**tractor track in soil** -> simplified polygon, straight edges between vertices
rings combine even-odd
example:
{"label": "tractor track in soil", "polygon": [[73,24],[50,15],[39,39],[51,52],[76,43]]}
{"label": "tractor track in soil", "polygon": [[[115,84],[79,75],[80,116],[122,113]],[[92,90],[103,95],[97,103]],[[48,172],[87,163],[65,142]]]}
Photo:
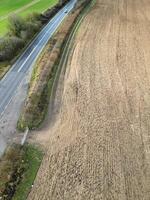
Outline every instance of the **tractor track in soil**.
{"label": "tractor track in soil", "polygon": [[[98,0],[93,8],[83,21],[76,37],[68,62],[65,75],[61,101],[54,126],[49,129],[50,133],[47,143],[47,150],[41,166],[36,178],[35,183],[28,198],[30,200],[75,200],[83,199],[90,200],[150,200],[150,97],[150,12],[150,2],[146,0]],[[55,105],[57,105],[58,97],[55,101]]]}

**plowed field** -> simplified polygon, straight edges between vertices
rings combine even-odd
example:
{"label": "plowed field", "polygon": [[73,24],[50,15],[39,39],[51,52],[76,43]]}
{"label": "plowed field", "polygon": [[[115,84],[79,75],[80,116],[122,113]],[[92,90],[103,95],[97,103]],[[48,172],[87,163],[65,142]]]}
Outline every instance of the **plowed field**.
{"label": "plowed field", "polygon": [[146,0],[97,0],[97,3],[84,20],[77,34],[67,67],[62,95],[62,100],[59,106],[60,110],[54,126],[50,131],[49,143],[47,145],[47,151],[31,192],[28,199],[31,200],[134,200],[150,200],[150,1]]}

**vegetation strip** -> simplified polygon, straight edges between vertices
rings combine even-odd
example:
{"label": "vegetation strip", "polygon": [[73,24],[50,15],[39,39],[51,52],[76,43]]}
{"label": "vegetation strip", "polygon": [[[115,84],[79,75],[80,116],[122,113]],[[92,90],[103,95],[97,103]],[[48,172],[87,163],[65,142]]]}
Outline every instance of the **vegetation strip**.
{"label": "vegetation strip", "polygon": [[30,190],[33,183],[38,170],[42,160],[43,154],[43,152],[37,148],[38,147],[32,145],[26,144],[22,149],[20,145],[15,145],[11,147],[9,147],[1,161],[0,168],[0,198],[8,200],[12,199],[15,200],[25,200]]}
{"label": "vegetation strip", "polygon": [[[59,76],[59,73],[61,69],[62,61],[62,60],[65,55],[64,55],[71,37],[77,27],[81,21],[82,15],[87,12],[84,12],[88,9],[87,2],[86,3],[86,7],[85,5],[77,9],[74,13],[69,15],[67,19],[66,19],[57,33],[53,39],[51,39],[47,46],[43,55],[37,62],[33,72],[29,90],[27,99],[22,113],[18,122],[18,129],[23,130],[27,127],[29,127],[29,129],[34,129],[40,126],[40,125],[43,121],[47,112],[47,110],[49,103],[49,97],[51,96],[53,88],[53,84],[55,79],[55,77]],[[62,53],[62,58],[60,61],[60,56]],[[82,12],[81,17],[78,13]],[[80,16],[79,19],[78,17],[77,19],[78,15]],[[65,44],[66,41],[66,46]]]}
{"label": "vegetation strip", "polygon": [[32,145],[26,144],[24,147],[24,155],[23,159],[24,161],[23,168],[24,166],[24,171],[23,176],[19,184],[16,188],[16,193],[14,195],[13,200],[26,200],[27,197],[33,184],[37,173],[41,163],[43,156],[43,152],[37,147]]}

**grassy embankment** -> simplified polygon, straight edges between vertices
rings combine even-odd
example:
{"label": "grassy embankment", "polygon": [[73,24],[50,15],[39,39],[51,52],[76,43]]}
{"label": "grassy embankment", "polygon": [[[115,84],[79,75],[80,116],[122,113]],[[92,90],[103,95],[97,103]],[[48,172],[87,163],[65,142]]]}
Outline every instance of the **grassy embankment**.
{"label": "grassy embankment", "polygon": [[29,192],[34,180],[40,165],[43,155],[42,151],[38,148],[34,146],[26,144],[22,149],[19,145],[15,145],[13,146],[8,148],[0,162],[0,197],[3,199],[24,200],[25,200]]}
{"label": "grassy embankment", "polygon": [[[21,130],[25,130],[26,127],[29,127],[29,129],[34,129],[40,126],[40,125],[43,121],[46,115],[53,85],[57,71],[61,68],[61,63],[59,63],[62,52],[63,49],[64,51],[65,43],[69,37],[71,30],[74,32],[74,28],[76,27],[80,20],[82,16],[86,11],[89,6],[86,3],[86,6],[83,6],[79,8],[73,13],[71,13],[63,23],[60,28],[58,32],[55,35],[49,42],[42,55],[39,59],[36,64],[33,72],[29,90],[27,99],[26,100],[25,106],[18,122],[18,128]],[[81,17],[77,18],[80,12],[81,12],[80,16]]]}

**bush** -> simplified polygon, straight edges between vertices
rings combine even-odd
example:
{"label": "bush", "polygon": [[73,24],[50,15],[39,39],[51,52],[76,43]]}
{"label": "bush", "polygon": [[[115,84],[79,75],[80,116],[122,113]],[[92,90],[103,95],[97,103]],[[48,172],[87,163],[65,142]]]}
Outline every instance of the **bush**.
{"label": "bush", "polygon": [[20,162],[22,154],[22,152],[20,150],[20,145],[13,145],[9,147],[8,147],[5,152],[3,156],[0,160],[0,197],[2,197],[2,194],[5,190],[6,185],[10,180],[11,177],[14,170],[18,164],[18,162]]}
{"label": "bush", "polygon": [[21,32],[20,37],[25,41],[27,41],[33,37],[39,30],[41,26],[41,24],[37,22],[38,23],[28,22],[26,24],[26,29],[22,31]]}
{"label": "bush", "polygon": [[25,30],[26,28],[26,24],[24,20],[19,16],[15,15],[13,15],[9,17],[9,23],[8,25],[9,33],[14,36],[19,37],[20,37],[21,31]]}
{"label": "bush", "polygon": [[9,36],[11,37],[4,37],[4,38],[0,40],[0,61],[10,60],[15,56],[19,49],[23,48],[24,44],[24,41],[23,40],[19,38],[14,36]]}
{"label": "bush", "polygon": [[30,14],[24,19],[21,17],[16,15],[12,15],[9,19],[9,34],[10,36],[14,36],[27,40],[25,39],[29,39],[40,29],[41,25],[40,18],[40,14],[36,13],[32,13]]}
{"label": "bush", "polygon": [[41,14],[34,12],[32,13],[31,13],[26,17],[26,21],[35,22],[35,21],[39,21],[40,23],[41,19]]}
{"label": "bush", "polygon": [[42,25],[41,22],[41,15],[37,13],[32,13],[28,15],[25,20],[26,22],[26,31],[29,38],[33,36],[36,32],[38,32]]}

